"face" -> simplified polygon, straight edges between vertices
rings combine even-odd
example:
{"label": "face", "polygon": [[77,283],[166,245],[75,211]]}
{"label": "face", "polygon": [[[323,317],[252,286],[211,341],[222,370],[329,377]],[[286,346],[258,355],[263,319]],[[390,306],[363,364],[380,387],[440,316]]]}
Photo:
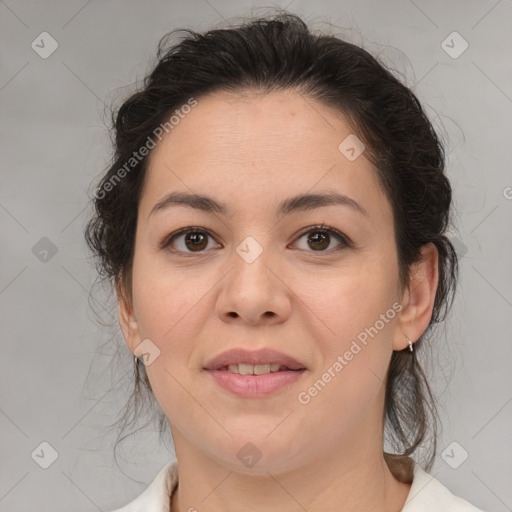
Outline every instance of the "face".
{"label": "face", "polygon": [[[243,454],[261,457],[254,470],[282,470],[339,452],[360,450],[381,431],[385,376],[393,350],[407,347],[399,322],[401,303],[392,209],[364,152],[357,158],[340,143],[355,133],[342,114],[292,91],[262,95],[218,93],[199,98],[197,105],[153,148],[139,208],[132,276],[132,303],[120,302],[120,316],[125,338],[132,353],[141,343],[150,354],[146,368],[155,396],[170,422],[177,452],[191,449],[228,468],[249,472]],[[275,373],[253,392],[224,387],[206,366],[215,356],[235,348],[250,352],[273,348],[299,362],[305,370],[281,372],[285,384],[273,389]],[[170,202],[159,204],[170,193],[202,195],[226,207],[224,211]],[[297,201],[281,205],[292,198],[305,195],[346,196],[345,201]],[[235,383],[263,376],[234,376]]]}

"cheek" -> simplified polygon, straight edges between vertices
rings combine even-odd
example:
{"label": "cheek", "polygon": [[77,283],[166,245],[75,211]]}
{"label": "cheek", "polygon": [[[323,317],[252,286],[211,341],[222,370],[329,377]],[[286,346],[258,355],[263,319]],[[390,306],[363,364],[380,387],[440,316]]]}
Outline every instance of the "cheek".
{"label": "cheek", "polygon": [[395,295],[396,282],[392,262],[385,262],[380,258],[369,262],[358,269],[351,268],[346,274],[340,272],[336,278],[316,283],[315,288],[303,289],[303,300],[320,321],[315,321],[322,334],[315,337],[317,348],[321,353],[321,367],[316,370],[309,383],[313,388],[310,393],[306,390],[307,397],[313,398],[319,411],[329,411],[333,405],[355,412],[366,406],[384,385],[387,370],[392,351],[393,331],[400,306]]}
{"label": "cheek", "polygon": [[[134,305],[139,327],[140,340],[148,339],[156,346],[158,355],[151,364],[145,367],[155,398],[168,417],[175,421],[176,411],[181,411],[178,415],[178,422],[185,411],[190,409],[190,375],[191,367],[190,362],[194,347],[193,340],[200,338],[202,320],[198,321],[199,316],[207,314],[205,296],[208,290],[203,287],[202,279],[189,280],[184,277],[183,273],[158,270],[149,266],[144,267],[142,260],[139,266],[134,265],[133,279]],[[196,421],[200,424],[205,420],[199,415],[201,411],[197,411]]]}
{"label": "cheek", "polygon": [[[392,307],[397,299],[395,292],[396,286],[396,278],[392,261],[387,262],[380,258],[376,258],[365,262],[358,266],[351,266],[315,279],[314,287],[308,284],[296,290],[303,300],[326,328],[326,339],[332,339],[332,349],[343,349],[345,345],[362,333],[361,338],[364,338],[364,333],[378,322],[377,329],[383,335],[388,333],[396,315],[396,311]],[[380,320],[384,314],[384,324]]]}
{"label": "cheek", "polygon": [[138,265],[134,264],[133,277],[134,305],[141,336],[150,338],[163,345],[175,344],[176,335],[185,336],[184,329],[198,327],[198,323],[190,322],[190,318],[198,314],[202,307],[203,300],[211,288],[204,276],[191,278],[190,273],[168,268],[159,268],[155,265],[144,265],[144,261],[141,257]]}
{"label": "cheek", "polygon": [[202,326],[205,320],[202,316],[208,314],[207,307],[208,289],[203,279],[197,278],[192,280],[186,277],[186,273],[166,270],[145,265],[141,260],[139,266],[134,265],[133,280],[134,304],[139,330],[139,336],[141,340],[149,339],[157,348],[154,349],[158,356],[146,369],[155,396],[161,407],[169,415],[172,410],[183,410],[190,397],[184,392],[183,385],[188,388],[191,370],[193,370],[191,361],[194,349],[194,340],[200,339]]}
{"label": "cheek", "polygon": [[397,304],[391,294],[355,280],[348,285],[348,281],[338,283],[345,286],[342,293],[338,291],[322,294],[322,302],[316,302],[316,312],[328,323],[329,329],[321,329],[326,333],[315,338],[317,349],[321,354],[320,363],[295,399],[305,431],[313,430],[318,423],[330,425],[322,442],[328,445],[334,438],[357,428],[357,424],[366,424],[362,419],[370,415],[372,419],[370,423],[380,422],[381,416],[380,404],[384,398],[386,375],[392,351],[393,332],[397,313],[393,306]]}

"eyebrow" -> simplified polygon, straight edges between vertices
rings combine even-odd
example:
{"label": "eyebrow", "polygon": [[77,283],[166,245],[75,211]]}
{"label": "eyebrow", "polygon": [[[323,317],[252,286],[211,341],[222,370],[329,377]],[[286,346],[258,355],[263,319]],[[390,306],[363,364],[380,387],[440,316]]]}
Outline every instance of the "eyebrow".
{"label": "eyebrow", "polygon": [[[359,203],[347,196],[330,190],[329,192],[321,194],[300,194],[289,198],[280,203],[276,212],[279,215],[288,215],[294,212],[311,210],[332,205],[339,205],[346,206],[363,215],[369,217],[368,212]],[[226,204],[204,195],[178,192],[171,192],[165,196],[157,203],[153,207],[150,212],[149,217],[160,211],[164,210],[172,206],[184,206],[210,213],[215,213],[227,216],[231,216],[232,212]]]}

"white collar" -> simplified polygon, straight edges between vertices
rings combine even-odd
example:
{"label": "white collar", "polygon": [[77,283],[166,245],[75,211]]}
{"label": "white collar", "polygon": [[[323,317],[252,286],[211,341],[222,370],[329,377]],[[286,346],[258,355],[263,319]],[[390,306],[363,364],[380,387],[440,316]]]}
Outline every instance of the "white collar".
{"label": "white collar", "polygon": [[443,484],[434,477],[426,472],[416,463],[414,463],[414,472],[413,481],[405,504],[401,512],[431,512],[434,510],[437,512],[484,512],[470,504],[461,498],[453,495]]}

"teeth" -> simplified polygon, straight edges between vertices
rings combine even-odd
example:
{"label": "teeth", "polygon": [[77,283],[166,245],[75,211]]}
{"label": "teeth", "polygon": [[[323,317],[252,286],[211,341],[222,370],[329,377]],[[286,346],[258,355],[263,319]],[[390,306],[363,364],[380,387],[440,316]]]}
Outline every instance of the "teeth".
{"label": "teeth", "polygon": [[250,375],[252,374],[257,375],[261,375],[279,371],[282,365],[276,364],[263,364],[259,365],[243,364],[239,364],[235,365],[229,365],[227,368],[229,372],[238,373],[244,375]]}

